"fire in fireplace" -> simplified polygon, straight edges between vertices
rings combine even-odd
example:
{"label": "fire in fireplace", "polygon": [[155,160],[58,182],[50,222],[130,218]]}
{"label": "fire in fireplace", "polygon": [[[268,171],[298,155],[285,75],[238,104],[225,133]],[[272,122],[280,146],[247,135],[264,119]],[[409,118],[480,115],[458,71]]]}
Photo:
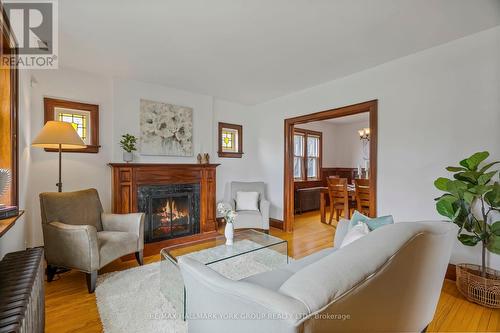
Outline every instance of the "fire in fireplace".
{"label": "fire in fireplace", "polygon": [[145,242],[151,242],[185,236],[195,234],[199,232],[199,207],[200,193],[198,184],[173,184],[171,185],[154,185],[140,186],[138,191],[139,211],[146,213],[145,226]]}

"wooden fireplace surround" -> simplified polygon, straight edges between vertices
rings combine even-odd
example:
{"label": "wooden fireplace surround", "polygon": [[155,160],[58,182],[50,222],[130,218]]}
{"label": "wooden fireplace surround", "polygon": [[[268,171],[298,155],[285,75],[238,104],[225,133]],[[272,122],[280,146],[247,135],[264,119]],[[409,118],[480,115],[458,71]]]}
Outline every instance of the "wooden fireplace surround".
{"label": "wooden fireplace surround", "polygon": [[215,236],[217,232],[216,209],[216,167],[220,164],[162,164],[154,163],[150,164],[142,163],[110,163],[109,165],[112,169],[112,211],[117,214],[132,213],[137,212],[138,208],[137,195],[138,187],[142,185],[155,185],[200,183],[200,233],[198,234],[166,240],[160,242],[162,247],[204,239]]}

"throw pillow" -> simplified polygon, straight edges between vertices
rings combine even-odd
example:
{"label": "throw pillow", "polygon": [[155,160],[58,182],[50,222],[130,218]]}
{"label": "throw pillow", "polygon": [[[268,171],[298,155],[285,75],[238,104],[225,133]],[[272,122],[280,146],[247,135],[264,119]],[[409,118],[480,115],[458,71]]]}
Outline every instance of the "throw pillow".
{"label": "throw pillow", "polygon": [[236,211],[257,211],[259,210],[258,205],[259,193],[257,192],[241,192],[239,190],[236,194]]}
{"label": "throw pillow", "polygon": [[372,231],[382,226],[390,224],[394,224],[393,216],[391,215],[373,218],[368,217],[362,214],[357,211],[355,211],[352,216],[349,226],[351,228],[355,226],[360,222],[362,222],[368,225],[369,230]]}
{"label": "throw pillow", "polygon": [[367,225],[368,224],[362,223],[364,222],[359,222],[359,223],[350,229],[344,238],[340,246],[340,248],[341,248],[347,245],[368,234],[370,231]]}

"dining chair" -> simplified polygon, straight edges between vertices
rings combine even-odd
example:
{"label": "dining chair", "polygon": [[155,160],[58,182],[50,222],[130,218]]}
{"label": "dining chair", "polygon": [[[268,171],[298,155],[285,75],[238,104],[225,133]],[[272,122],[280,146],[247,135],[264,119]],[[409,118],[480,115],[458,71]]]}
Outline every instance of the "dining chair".
{"label": "dining chair", "polygon": [[370,196],[370,188],[369,179],[355,179],[355,193],[357,208],[358,211],[363,214],[368,215],[370,214],[371,203]]}
{"label": "dining chair", "polygon": [[331,177],[327,178],[330,203],[330,214],[329,223],[331,225],[333,218],[335,212],[338,220],[342,210],[344,218],[348,219],[350,218],[349,207],[349,196],[347,184],[347,178],[334,178]]}

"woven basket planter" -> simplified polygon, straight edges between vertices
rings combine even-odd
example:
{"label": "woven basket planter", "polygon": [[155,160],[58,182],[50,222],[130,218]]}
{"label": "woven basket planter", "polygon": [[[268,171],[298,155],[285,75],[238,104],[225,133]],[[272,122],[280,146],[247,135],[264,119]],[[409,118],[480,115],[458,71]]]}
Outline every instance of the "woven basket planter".
{"label": "woven basket planter", "polygon": [[486,270],[486,277],[481,277],[481,266],[470,264],[460,264],[456,266],[456,285],[459,290],[468,300],[490,308],[500,308],[500,271],[488,268]]}

